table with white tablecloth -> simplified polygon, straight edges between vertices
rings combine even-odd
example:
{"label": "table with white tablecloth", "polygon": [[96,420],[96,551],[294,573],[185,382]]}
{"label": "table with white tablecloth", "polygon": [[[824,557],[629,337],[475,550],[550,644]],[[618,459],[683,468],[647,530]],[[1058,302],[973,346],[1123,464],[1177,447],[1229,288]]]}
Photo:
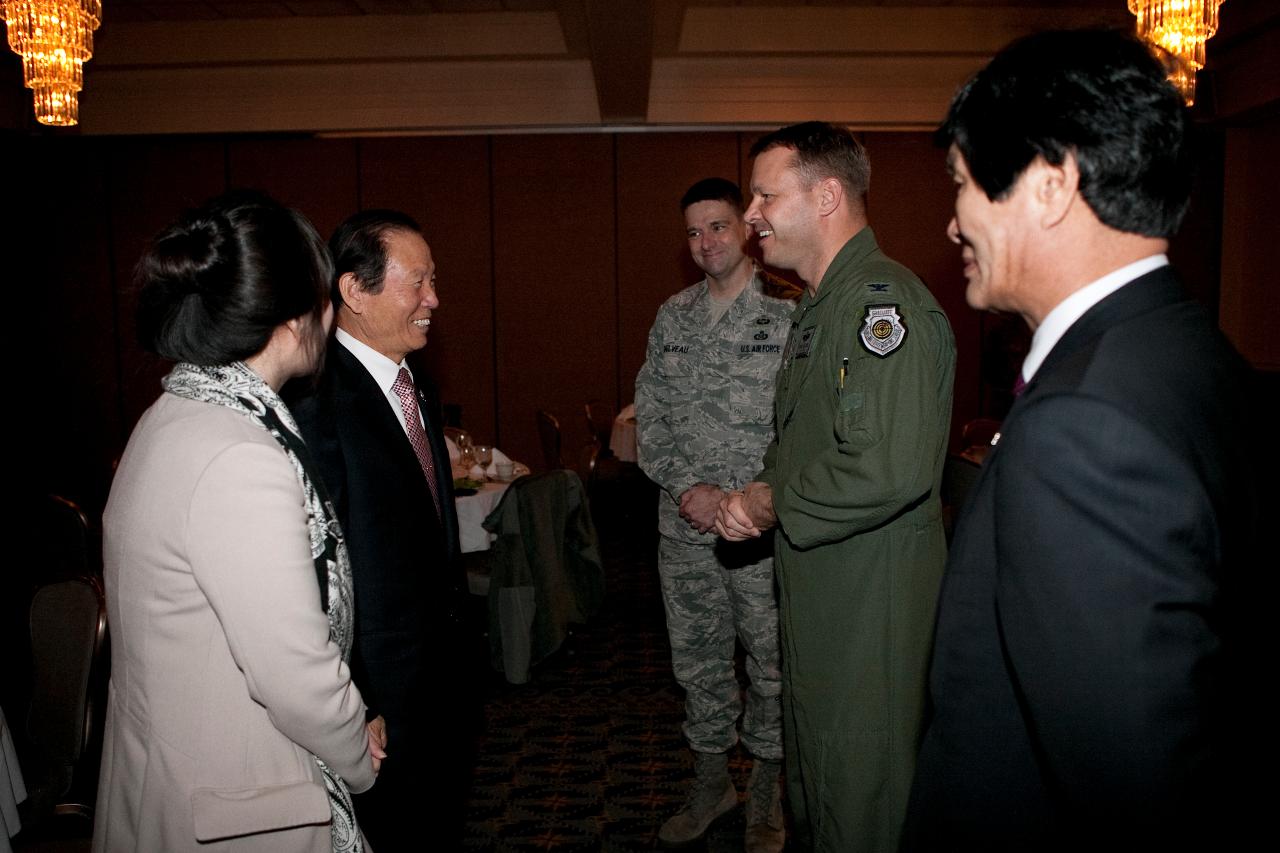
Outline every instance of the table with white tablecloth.
{"label": "table with white tablecloth", "polygon": [[470,553],[489,549],[493,536],[483,528],[483,521],[496,506],[511,483],[489,481],[473,495],[466,495],[454,498],[458,521],[460,547],[461,553]]}
{"label": "table with white tablecloth", "polygon": [[11,853],[10,838],[18,833],[20,826],[17,804],[26,798],[27,794],[11,736],[2,709],[0,709],[0,853]]}

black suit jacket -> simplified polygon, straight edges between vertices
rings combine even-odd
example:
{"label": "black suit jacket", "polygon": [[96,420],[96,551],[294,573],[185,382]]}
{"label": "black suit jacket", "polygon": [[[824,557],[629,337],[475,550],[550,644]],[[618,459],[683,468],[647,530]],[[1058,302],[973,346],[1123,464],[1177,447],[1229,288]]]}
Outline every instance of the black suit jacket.
{"label": "black suit jacket", "polygon": [[1243,702],[1240,679],[1253,625],[1241,609],[1258,565],[1252,561],[1257,507],[1249,458],[1258,448],[1250,431],[1247,368],[1196,304],[1185,300],[1170,268],[1141,277],[1092,307],[1058,342],[1012,409],[960,519],[943,582],[930,682],[933,711],[918,762],[903,848],[911,850],[1155,849],[1153,843],[1181,849],[1219,839],[1241,786],[1235,775]]}
{"label": "black suit jacket", "polygon": [[443,512],[438,515],[416,455],[377,382],[342,344],[332,341],[328,349],[325,369],[316,390],[290,399],[291,408],[333,500],[346,537],[352,565],[355,600],[355,640],[352,653],[352,674],[372,714],[383,713],[398,744],[407,744],[407,722],[426,723],[421,713],[423,687],[439,672],[440,661],[450,659],[448,644],[457,640],[451,618],[464,579],[456,560],[459,548],[449,462],[433,387],[423,376],[416,377],[420,409],[440,476]]}

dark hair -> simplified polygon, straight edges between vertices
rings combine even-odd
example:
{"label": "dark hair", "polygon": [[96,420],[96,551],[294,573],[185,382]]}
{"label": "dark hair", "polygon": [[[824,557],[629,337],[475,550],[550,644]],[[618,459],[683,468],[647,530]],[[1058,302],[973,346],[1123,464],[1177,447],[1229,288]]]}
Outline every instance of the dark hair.
{"label": "dark hair", "polygon": [[276,326],[309,313],[320,331],[312,345],[323,346],[322,318],[327,305],[332,265],[324,243],[306,217],[258,192],[236,191],[213,199],[160,233],[142,256],[135,270],[135,283],[140,289],[136,331],[142,347],[165,358],[208,366],[243,360],[263,350]]}
{"label": "dark hair", "polygon": [[692,185],[681,198],[680,205],[682,213],[695,203],[706,201],[723,201],[729,204],[740,213],[743,211],[743,200],[741,191],[737,184],[724,178],[713,177],[703,179]]}
{"label": "dark hair", "polygon": [[1012,42],[958,91],[934,140],[942,147],[954,144],[964,158],[969,174],[993,202],[1007,196],[1026,167],[1038,156],[1051,165],[1061,165],[1069,152],[1074,155],[1080,174],[1080,194],[1101,222],[1119,231],[1166,238],[1175,233],[1188,204],[1193,170],[1186,111],[1175,88],[1166,79],[1166,67],[1145,45],[1125,33],[1097,30],[1043,32]]}
{"label": "dark hair", "polygon": [[350,216],[336,229],[329,241],[329,247],[334,260],[334,271],[332,287],[332,298],[335,304],[342,304],[342,297],[337,283],[341,276],[349,272],[354,274],[362,289],[376,295],[383,288],[387,257],[385,237],[391,231],[409,231],[421,235],[421,228],[415,220],[402,212],[386,209],[369,209]]}
{"label": "dark hair", "polygon": [[754,157],[774,148],[788,148],[794,151],[792,166],[809,186],[820,180],[833,177],[839,180],[849,194],[856,199],[864,198],[869,188],[870,164],[865,148],[848,129],[817,120],[785,127],[761,137],[751,146],[750,155]]}

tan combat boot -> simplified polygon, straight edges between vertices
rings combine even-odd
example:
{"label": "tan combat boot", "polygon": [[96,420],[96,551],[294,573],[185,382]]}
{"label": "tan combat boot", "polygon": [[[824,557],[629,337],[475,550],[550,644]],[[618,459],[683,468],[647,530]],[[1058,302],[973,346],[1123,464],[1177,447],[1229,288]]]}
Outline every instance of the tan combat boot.
{"label": "tan combat boot", "polygon": [[783,848],[785,840],[785,831],[780,798],[780,761],[754,760],[749,782],[746,814],[745,853],[779,853]]}
{"label": "tan combat boot", "polygon": [[726,754],[703,753],[695,752],[695,778],[682,809],[665,822],[658,832],[658,840],[664,847],[680,847],[700,840],[714,821],[737,806],[737,792],[728,773],[728,760]]}

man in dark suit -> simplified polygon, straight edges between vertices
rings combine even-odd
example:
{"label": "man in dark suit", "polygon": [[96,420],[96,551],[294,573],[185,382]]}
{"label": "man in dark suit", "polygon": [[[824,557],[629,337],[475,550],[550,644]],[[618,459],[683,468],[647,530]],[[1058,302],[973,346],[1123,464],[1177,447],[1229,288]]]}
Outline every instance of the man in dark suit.
{"label": "man in dark suit", "polygon": [[329,240],[335,263],[336,332],[318,388],[292,406],[338,512],[352,559],[355,601],[355,637],[352,655],[352,674],[369,707],[370,726],[385,742],[387,757],[375,788],[355,798],[359,823],[376,850],[421,849],[426,840],[449,842],[460,830],[470,768],[470,725],[461,686],[464,682],[455,615],[464,580],[457,566],[458,538],[449,461],[433,386],[410,371],[405,357],[426,345],[432,314],[438,306],[433,258],[416,222],[398,211],[370,210],[351,216]]}
{"label": "man in dark suit", "polygon": [[1018,396],[960,519],[943,581],[930,681],[933,716],[923,738],[906,825],[905,850],[1235,849],[1227,839],[1248,816],[1239,764],[1243,739],[1258,733],[1241,718],[1250,705],[1241,688],[1256,625],[1245,613],[1256,539],[1257,499],[1250,469],[1249,371],[1199,305],[1185,298],[1164,254],[1188,203],[1192,172],[1187,114],[1161,63],[1140,43],[1116,32],[1061,32],[1033,35],[1004,49],[958,93],[940,130],[958,192],[948,234],[961,248],[970,306],[1020,314],[1035,331]]}

